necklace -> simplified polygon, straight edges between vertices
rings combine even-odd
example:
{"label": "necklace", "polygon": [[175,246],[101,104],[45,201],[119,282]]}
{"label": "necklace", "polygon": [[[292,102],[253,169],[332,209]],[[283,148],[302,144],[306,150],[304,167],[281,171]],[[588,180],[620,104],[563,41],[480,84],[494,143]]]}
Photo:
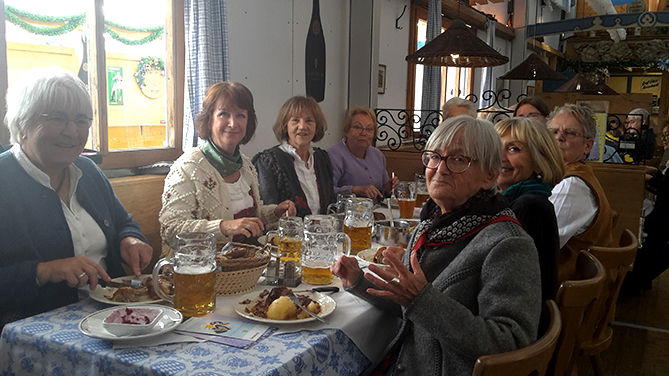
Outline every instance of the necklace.
{"label": "necklace", "polygon": [[57,194],[59,193],[62,188],[64,184],[65,179],[67,174],[67,170],[65,169],[64,168],[62,176],[58,185],[56,189],[55,190]]}

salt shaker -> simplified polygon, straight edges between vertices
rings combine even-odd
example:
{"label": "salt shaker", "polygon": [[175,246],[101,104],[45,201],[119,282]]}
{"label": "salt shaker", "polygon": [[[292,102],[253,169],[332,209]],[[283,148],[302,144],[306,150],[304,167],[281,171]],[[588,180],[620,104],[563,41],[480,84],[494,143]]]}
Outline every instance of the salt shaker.
{"label": "salt shaker", "polygon": [[284,264],[284,285],[287,287],[294,287],[298,286],[301,282],[301,277],[296,266],[294,261],[286,261]]}

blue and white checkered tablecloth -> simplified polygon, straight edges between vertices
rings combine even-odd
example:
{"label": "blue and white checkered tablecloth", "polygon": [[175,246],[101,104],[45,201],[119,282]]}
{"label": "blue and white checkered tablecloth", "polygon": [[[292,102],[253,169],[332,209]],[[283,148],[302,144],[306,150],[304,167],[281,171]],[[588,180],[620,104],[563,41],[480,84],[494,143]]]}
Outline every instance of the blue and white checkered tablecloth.
{"label": "blue and white checkered tablecloth", "polygon": [[78,330],[79,321],[89,314],[107,307],[88,299],[77,303],[6,325],[2,333],[0,344],[0,375],[199,375],[357,375],[371,365],[370,361],[349,337],[341,329],[325,329],[278,334],[269,337],[250,349],[244,350],[211,342],[166,344],[152,347],[125,349],[112,349],[113,342],[87,337]]}

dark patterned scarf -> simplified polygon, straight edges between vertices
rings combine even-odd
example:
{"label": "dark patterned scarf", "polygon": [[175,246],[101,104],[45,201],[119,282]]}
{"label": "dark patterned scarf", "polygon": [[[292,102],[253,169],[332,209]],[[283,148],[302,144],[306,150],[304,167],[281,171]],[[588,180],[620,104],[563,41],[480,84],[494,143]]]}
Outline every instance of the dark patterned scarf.
{"label": "dark patterned scarf", "polygon": [[492,190],[481,190],[457,209],[441,215],[441,209],[432,199],[428,199],[421,213],[421,222],[417,227],[418,236],[412,251],[421,254],[426,246],[439,246],[455,242],[473,235],[492,223],[503,221],[510,221],[518,223],[513,212],[508,206],[508,200],[500,193],[496,193]]}
{"label": "dark patterned scarf", "polygon": [[522,195],[531,193],[536,194],[540,194],[545,196],[550,197],[552,188],[549,184],[543,183],[541,177],[536,179],[531,179],[522,181],[515,184],[509,187],[502,192],[508,199],[510,202],[513,201]]}

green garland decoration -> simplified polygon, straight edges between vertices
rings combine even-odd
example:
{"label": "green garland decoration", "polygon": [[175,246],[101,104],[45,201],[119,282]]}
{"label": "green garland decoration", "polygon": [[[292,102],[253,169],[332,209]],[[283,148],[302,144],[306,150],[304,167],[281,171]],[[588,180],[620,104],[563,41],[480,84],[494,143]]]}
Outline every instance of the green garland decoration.
{"label": "green garland decoration", "polygon": [[622,69],[631,67],[649,69],[662,69],[658,61],[637,59],[633,60],[595,61],[597,62],[585,62],[577,60],[573,60],[565,59],[562,66],[564,71],[584,72],[591,71],[598,68],[620,68]]}
{"label": "green garland decoration", "polygon": [[[5,4],[6,19],[10,22],[18,26],[31,33],[40,35],[51,36],[61,35],[70,32],[83,24],[85,20],[85,14],[69,16],[47,16],[35,14],[6,5]],[[114,39],[127,45],[141,45],[155,40],[162,35],[164,29],[162,26],[145,28],[140,28],[124,26],[111,21],[105,20],[105,31]],[[138,40],[133,40],[125,38],[121,36],[110,28],[110,26],[119,29],[136,32],[152,32],[148,36]],[[32,25],[20,18],[21,17],[36,21],[52,23],[64,23],[64,25],[57,27],[40,27]]]}
{"label": "green garland decoration", "polygon": [[137,67],[137,71],[133,74],[141,91],[145,85],[145,74],[153,70],[160,70],[161,75],[165,76],[165,71],[164,62],[161,58],[157,57],[147,56],[149,57],[142,57],[138,63]]}

